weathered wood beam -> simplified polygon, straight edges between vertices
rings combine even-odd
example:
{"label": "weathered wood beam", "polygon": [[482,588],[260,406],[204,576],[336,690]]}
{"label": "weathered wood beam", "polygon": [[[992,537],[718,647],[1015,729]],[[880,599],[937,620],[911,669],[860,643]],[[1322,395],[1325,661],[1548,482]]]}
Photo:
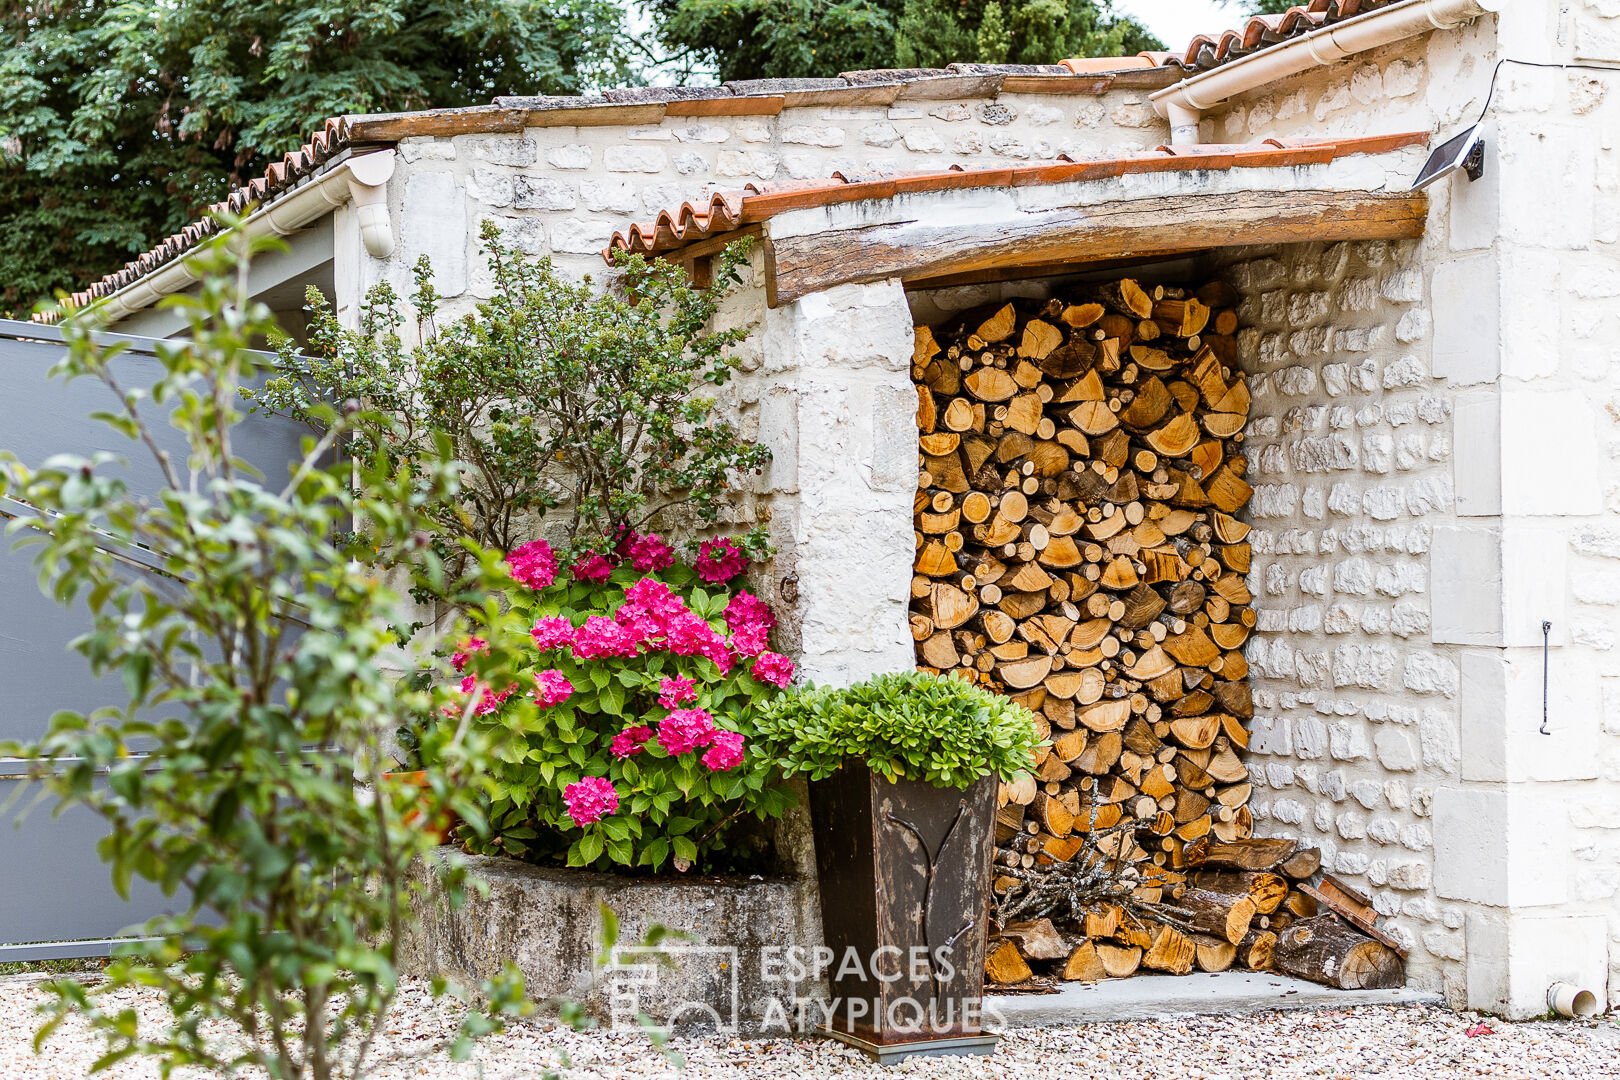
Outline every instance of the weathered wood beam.
{"label": "weathered wood beam", "polygon": [[1196,194],[1150,198],[1029,212],[1012,219],[1000,215],[980,222],[916,220],[771,239],[766,248],[768,301],[773,307],[837,285],[898,277],[907,282],[1004,267],[1138,256],[1223,246],[1370,239],[1407,239],[1423,235],[1428,205],[1425,193],[1294,190]]}
{"label": "weathered wood beam", "polygon": [[988,268],[934,277],[907,278],[907,287],[921,290],[1039,278],[1049,278],[1086,274],[1172,262],[1176,259],[1197,254],[1208,249],[1191,248],[1153,253],[1142,257],[1126,255],[1117,258],[1070,260],[1051,263],[1034,263],[1017,266]]}

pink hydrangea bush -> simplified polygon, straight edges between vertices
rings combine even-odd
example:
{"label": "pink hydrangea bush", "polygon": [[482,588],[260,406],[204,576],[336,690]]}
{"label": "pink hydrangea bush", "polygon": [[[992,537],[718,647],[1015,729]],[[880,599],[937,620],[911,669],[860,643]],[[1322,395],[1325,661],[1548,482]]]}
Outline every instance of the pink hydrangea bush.
{"label": "pink hydrangea bush", "polygon": [[579,866],[700,868],[726,852],[728,836],[739,821],[771,819],[793,803],[767,755],[750,750],[754,709],[792,683],[793,663],[768,648],[776,620],[768,605],[744,587],[745,552],[730,540],[706,540],[688,565],[663,538],[626,531],[603,550],[563,559],[542,541],[522,546],[505,560],[513,583],[501,612],[461,647],[453,660],[464,679],[457,719],[471,708],[472,721],[517,744],[501,756],[492,778],[488,837],[463,834],[471,851]]}

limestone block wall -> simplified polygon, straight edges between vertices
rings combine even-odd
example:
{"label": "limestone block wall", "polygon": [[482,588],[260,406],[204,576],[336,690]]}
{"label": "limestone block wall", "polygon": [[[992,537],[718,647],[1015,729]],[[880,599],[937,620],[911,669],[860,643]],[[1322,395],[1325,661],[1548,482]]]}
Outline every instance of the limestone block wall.
{"label": "limestone block wall", "polygon": [[773,449],[773,461],[766,498],[773,541],[779,552],[768,571],[780,610],[791,612],[801,675],[818,683],[840,685],[913,666],[914,648],[907,621],[913,550],[912,503],[916,485],[915,392],[909,377],[914,331],[904,291],[898,280],[837,287],[766,312],[763,323],[763,357],[758,379],[738,392],[762,397],[760,438]]}
{"label": "limestone block wall", "polygon": [[601,253],[614,231],[654,219],[659,211],[752,182],[822,179],[837,171],[879,174],[1054,159],[1060,154],[1103,154],[1148,150],[1166,141],[1169,129],[1154,111],[1145,90],[1114,90],[1100,94],[1075,92],[791,108],[774,115],[668,117],[654,126],[536,127],[521,133],[406,138],[399,143],[400,165],[389,185],[390,207],[400,225],[399,247],[388,260],[361,259],[357,268],[361,289],[384,279],[409,292],[411,267],[423,253],[432,258],[451,310],[489,293],[490,282],[476,251],[479,222],[490,217],[523,251],[552,257],[571,273],[602,275]]}
{"label": "limestone block wall", "polygon": [[[1431,228],[1412,265],[1411,306],[1391,327],[1427,334],[1408,343],[1425,385],[1450,409],[1452,509],[1427,520],[1427,625],[1409,640],[1427,640],[1457,688],[1454,702],[1414,693],[1400,708],[1416,711],[1417,769],[1408,786],[1429,792],[1433,891],[1402,897],[1403,921],[1432,909],[1439,921],[1411,927],[1455,1000],[1524,1017],[1541,1011],[1544,988],[1553,978],[1577,980],[1620,1003],[1620,668],[1616,561],[1620,551],[1620,417],[1612,343],[1620,326],[1620,110],[1612,74],[1509,66],[1503,66],[1485,122],[1486,172],[1478,183],[1457,177],[1431,187]],[[1522,0],[1464,30],[1437,34],[1236,99],[1205,121],[1205,136],[1226,140],[1422,129],[1447,137],[1478,119],[1499,56],[1551,64],[1620,61],[1620,8],[1608,0]],[[1425,759],[1424,718],[1433,707],[1456,725],[1457,749],[1442,768]],[[1542,735],[1542,621],[1551,622],[1547,733]],[[1406,557],[1386,549],[1374,562],[1382,574]],[[1267,829],[1284,829],[1274,797]],[[1450,962],[1452,952],[1466,957],[1465,972]]]}
{"label": "limestone block wall", "polygon": [[1438,990],[1464,957],[1463,911],[1434,897],[1431,807],[1437,786],[1457,775],[1459,670],[1455,650],[1430,643],[1429,554],[1433,529],[1453,518],[1451,406],[1428,374],[1425,352],[1430,326],[1417,244],[1377,242],[1234,249],[1220,258],[1220,274],[1242,291],[1240,352],[1255,403],[1247,439],[1254,555],[1250,585],[1259,622],[1247,648],[1256,712],[1249,751],[1257,832],[1293,836],[1322,850],[1324,866],[1371,895],[1390,932],[1411,950],[1407,971],[1415,984]]}
{"label": "limestone block wall", "polygon": [[[1409,950],[1413,982],[1469,1004],[1528,1016],[1551,976],[1602,984],[1620,1005],[1620,443],[1620,130],[1620,94],[1607,74],[1504,68],[1489,119],[1486,179],[1435,185],[1428,234],[1421,242],[1229,250],[1197,273],[1223,272],[1245,294],[1242,354],[1256,402],[1249,436],[1258,628],[1248,651],[1258,713],[1251,756],[1258,830],[1320,845],[1334,871],[1364,888]],[[400,245],[387,261],[340,249],[337,290],[350,315],[363,288],[382,280],[408,291],[412,263],[430,255],[450,315],[467,309],[492,286],[476,250],[479,221],[492,217],[518,246],[578,275],[605,275],[599,253],[613,231],[721,187],[858,172],[906,171],[1148,149],[1169,136],[1141,90],[795,108],[776,115],[672,117],[655,126],[536,127],[519,134],[406,139],[388,192]],[[843,681],[912,663],[905,618],[914,465],[907,298],[897,282],[845,287],[767,311],[758,256],[720,318],[756,327],[720,405],[772,448],[776,460],[726,524],[768,523],[779,553],[761,585],[788,618],[784,643],[817,681]],[[1208,142],[1418,131],[1450,135],[1478,116],[1502,39],[1524,60],[1620,62],[1620,11],[1614,0],[1521,0],[1497,18],[1409,42],[1242,96],[1204,120]],[[921,319],[1043,286],[1026,282],[910,296]],[[1541,620],[1551,621],[1550,736],[1540,735]]]}
{"label": "limestone block wall", "polygon": [[[417,259],[429,257],[448,317],[460,315],[493,290],[477,236],[483,219],[494,220],[508,241],[530,255],[551,257],[566,274],[604,279],[610,273],[600,254],[614,231],[654,219],[659,211],[752,182],[826,178],[835,172],[892,173],[1152,149],[1169,136],[1142,89],[821,106],[757,115],[669,117],[656,126],[534,127],[522,133],[404,138],[388,195],[400,242],[389,259],[376,260],[355,249],[339,253],[339,310],[353,320],[359,296],[381,281],[408,295]],[[914,393],[909,380],[911,325],[900,286],[874,285],[835,290],[768,313],[764,301],[762,259],[758,251],[718,316],[721,325],[747,325],[753,332],[739,348],[740,376],[715,392],[720,410],[773,450],[773,464],[726,510],[721,525],[745,529],[764,522],[779,553],[759,581],[763,594],[785,615],[777,643],[802,658],[807,675],[824,682],[911,666],[912,648],[905,618],[911,551],[910,500],[915,484]]]}

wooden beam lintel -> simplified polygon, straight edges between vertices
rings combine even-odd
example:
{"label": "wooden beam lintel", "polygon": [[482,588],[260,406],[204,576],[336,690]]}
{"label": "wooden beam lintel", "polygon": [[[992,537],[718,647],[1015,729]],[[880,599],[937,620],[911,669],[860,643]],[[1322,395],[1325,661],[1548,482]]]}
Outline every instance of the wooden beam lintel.
{"label": "wooden beam lintel", "polygon": [[1199,254],[1209,249],[1187,248],[1166,251],[1146,252],[1125,251],[1108,258],[1035,263],[1020,266],[980,269],[940,276],[907,274],[901,276],[906,288],[912,290],[929,290],[967,285],[1039,278],[1052,278],[1099,273],[1138,266],[1145,262],[1160,262]]}
{"label": "wooden beam lintel", "polygon": [[1011,219],[1004,216],[978,223],[931,224],[926,215],[900,222],[767,240],[768,302],[773,307],[837,285],[896,277],[912,281],[1015,268],[1167,254],[1237,245],[1405,239],[1423,235],[1429,202],[1425,193],[1294,190],[1177,195],[1028,212]]}

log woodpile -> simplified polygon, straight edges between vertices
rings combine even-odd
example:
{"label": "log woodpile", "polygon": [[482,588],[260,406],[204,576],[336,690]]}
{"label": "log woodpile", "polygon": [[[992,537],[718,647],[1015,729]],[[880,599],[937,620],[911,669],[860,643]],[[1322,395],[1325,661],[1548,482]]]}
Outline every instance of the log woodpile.
{"label": "log woodpile", "polygon": [[[1237,293],[1223,282],[1190,289],[1121,279],[1044,302],[1005,304],[916,331],[914,359],[920,448],[911,626],[921,670],[957,675],[1013,697],[1034,711],[1048,741],[1028,774],[1002,788],[994,885],[1000,936],[989,951],[989,978],[1002,983],[1028,979],[1033,965],[1072,979],[1275,965],[1279,931],[1317,915],[1317,901],[1297,887],[1318,868],[1289,842],[1251,841],[1250,786],[1243,758],[1253,710],[1242,647],[1256,621],[1245,579],[1251,560],[1243,511],[1251,493],[1242,443],[1251,398],[1236,360]],[[1301,945],[1287,955],[1326,952]]]}

